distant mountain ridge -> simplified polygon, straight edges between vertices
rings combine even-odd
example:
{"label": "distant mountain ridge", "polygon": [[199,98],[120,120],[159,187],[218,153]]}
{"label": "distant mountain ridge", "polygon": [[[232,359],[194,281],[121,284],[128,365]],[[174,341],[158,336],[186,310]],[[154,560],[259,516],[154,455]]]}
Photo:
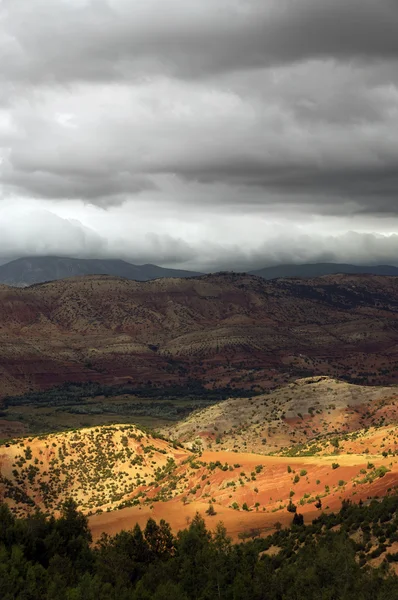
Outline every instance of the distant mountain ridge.
{"label": "distant mountain ridge", "polygon": [[289,264],[273,266],[252,271],[249,273],[268,279],[289,278],[293,277],[304,278],[314,278],[327,275],[342,274],[369,274],[383,276],[398,276],[398,267],[387,265],[367,266],[363,266],[349,264],[329,263],[314,263],[312,264]]}
{"label": "distant mountain ridge", "polygon": [[[202,272],[165,268],[152,264],[137,265],[118,259],[84,259],[64,257],[47,256],[43,257],[23,257],[0,265],[0,284],[21,287],[78,276],[91,275],[107,275],[139,281],[147,281],[160,278],[184,278],[201,276]],[[314,263],[312,264],[285,264],[249,271],[249,274],[258,276],[268,280],[283,278],[295,278],[308,279],[337,274],[368,274],[386,276],[398,276],[398,267],[387,265],[368,266],[336,263]]]}
{"label": "distant mountain ridge", "polygon": [[167,278],[174,277],[181,278],[199,276],[199,272],[163,268],[153,264],[135,265],[119,259],[83,259],[63,257],[32,257],[20,258],[0,266],[0,284],[21,287],[25,287],[30,285],[72,277],[87,275],[109,275],[139,281],[146,281],[159,278]]}

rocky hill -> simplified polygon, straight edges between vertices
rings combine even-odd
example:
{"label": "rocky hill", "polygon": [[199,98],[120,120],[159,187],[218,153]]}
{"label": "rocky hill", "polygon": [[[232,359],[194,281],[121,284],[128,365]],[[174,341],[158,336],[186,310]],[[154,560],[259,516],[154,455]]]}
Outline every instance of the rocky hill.
{"label": "rocky hill", "polygon": [[144,283],[106,276],[89,276],[57,281],[22,289],[0,286],[0,395],[50,387],[66,381],[97,381],[115,384],[131,381],[138,384],[163,386],[197,380],[211,387],[231,386],[257,392],[303,376],[316,374],[343,377],[359,383],[388,383],[396,381],[398,366],[398,349],[396,342],[398,323],[398,278],[336,275],[310,280],[283,279],[270,281],[244,274],[223,273],[186,279],[161,279]]}

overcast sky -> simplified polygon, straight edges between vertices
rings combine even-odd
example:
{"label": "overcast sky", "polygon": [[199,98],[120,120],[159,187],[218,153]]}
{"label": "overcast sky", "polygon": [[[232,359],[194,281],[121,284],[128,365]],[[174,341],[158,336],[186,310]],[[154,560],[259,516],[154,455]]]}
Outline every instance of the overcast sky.
{"label": "overcast sky", "polygon": [[283,262],[327,261],[398,264],[398,0],[0,0],[0,257],[54,254],[87,257],[119,257],[138,263],[147,262],[208,270],[223,268],[247,269]]}

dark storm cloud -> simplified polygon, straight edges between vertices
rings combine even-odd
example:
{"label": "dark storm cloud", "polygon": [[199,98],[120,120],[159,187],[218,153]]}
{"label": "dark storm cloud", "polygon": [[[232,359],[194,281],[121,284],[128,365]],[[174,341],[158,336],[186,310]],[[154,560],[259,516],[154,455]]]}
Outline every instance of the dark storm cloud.
{"label": "dark storm cloud", "polygon": [[167,3],[162,0],[132,3],[126,0],[95,0],[84,2],[72,0],[9,0],[4,3],[3,26],[5,30],[1,42],[3,77],[34,83],[38,82],[116,80],[162,72],[189,78],[203,76],[210,73],[275,65],[317,58],[372,60],[398,57],[398,8],[395,0],[249,0],[175,0]]}
{"label": "dark storm cloud", "polygon": [[2,180],[4,187],[10,191],[19,192],[24,191],[29,193],[32,197],[50,199],[80,199],[94,202],[99,205],[106,206],[123,203],[127,195],[135,195],[147,190],[157,190],[156,185],[147,178],[135,176],[128,173],[119,173],[103,174],[99,171],[91,176],[80,174],[62,174],[45,171],[24,171],[10,168],[7,172],[4,168],[2,174]]}
{"label": "dark storm cloud", "polygon": [[233,186],[261,188],[270,193],[268,198],[257,194],[255,202],[261,204],[304,204],[316,206],[320,212],[339,215],[345,212],[359,214],[386,214],[398,215],[397,191],[398,187],[398,156],[395,163],[375,165],[369,167],[355,168],[351,166],[335,168],[327,165],[319,168],[315,165],[311,167],[288,165],[270,165],[254,159],[247,160],[243,159],[223,164],[205,164],[179,169],[178,174],[190,181],[197,181],[208,184],[222,182]]}

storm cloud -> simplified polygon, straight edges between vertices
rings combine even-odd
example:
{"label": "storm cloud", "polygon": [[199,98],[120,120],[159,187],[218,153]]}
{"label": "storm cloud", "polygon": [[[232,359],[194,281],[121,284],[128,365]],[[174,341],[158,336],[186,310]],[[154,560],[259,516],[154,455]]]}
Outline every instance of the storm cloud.
{"label": "storm cloud", "polygon": [[171,0],[2,0],[0,8],[0,257],[30,254],[67,254],[75,256],[117,256],[129,260],[207,269],[259,267],[279,262],[334,261],[365,263],[386,262],[397,264],[398,194],[398,4],[393,0]]}

